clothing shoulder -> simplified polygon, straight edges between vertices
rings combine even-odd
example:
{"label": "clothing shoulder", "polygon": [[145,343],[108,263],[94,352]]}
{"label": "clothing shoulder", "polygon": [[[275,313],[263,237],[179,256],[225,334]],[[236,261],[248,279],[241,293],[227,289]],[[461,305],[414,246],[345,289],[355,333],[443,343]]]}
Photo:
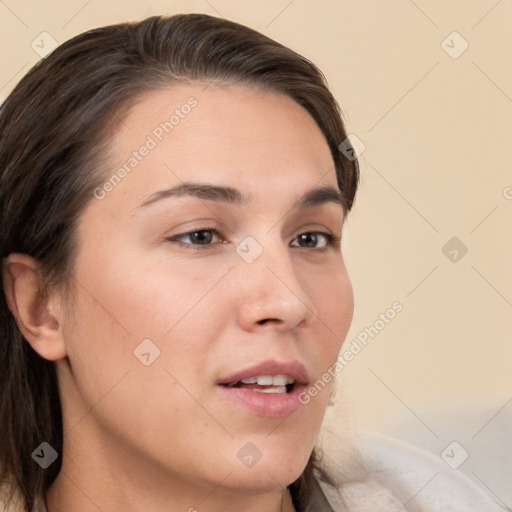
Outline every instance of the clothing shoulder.
{"label": "clothing shoulder", "polygon": [[335,488],[320,481],[321,487],[335,512],[395,512],[399,510],[406,512],[474,512],[475,510],[489,512],[502,512],[506,510],[497,504],[486,492],[460,471],[451,468],[441,458],[402,441],[383,434],[371,432],[359,435],[348,443],[327,434],[329,440],[323,450],[322,464],[336,482]]}

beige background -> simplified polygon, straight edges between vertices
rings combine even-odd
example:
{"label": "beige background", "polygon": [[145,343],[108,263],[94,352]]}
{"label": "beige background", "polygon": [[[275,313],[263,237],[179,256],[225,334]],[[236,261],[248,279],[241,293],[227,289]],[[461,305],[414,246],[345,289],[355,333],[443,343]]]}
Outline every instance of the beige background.
{"label": "beige background", "polygon": [[[345,114],[348,127],[367,146],[361,157],[362,183],[354,212],[350,218],[344,244],[356,296],[356,313],[347,344],[398,300],[404,308],[341,373],[336,407],[330,409],[325,423],[341,432],[347,427],[382,430],[439,454],[455,439],[470,455],[461,468],[499,502],[512,506],[512,493],[502,475],[511,474],[512,426],[511,327],[512,313],[512,198],[512,189],[511,155],[512,127],[512,5],[511,0],[453,1],[402,0],[318,1],[143,1],[81,0],[44,2],[4,0],[0,4],[0,99],[5,98],[23,74],[40,58],[31,46],[46,31],[59,43],[91,27],[163,13],[202,12],[245,23],[302,53],[320,66]],[[469,249],[459,261],[451,262],[441,249],[454,236]],[[449,55],[462,49],[465,40],[469,46],[457,59]]]}

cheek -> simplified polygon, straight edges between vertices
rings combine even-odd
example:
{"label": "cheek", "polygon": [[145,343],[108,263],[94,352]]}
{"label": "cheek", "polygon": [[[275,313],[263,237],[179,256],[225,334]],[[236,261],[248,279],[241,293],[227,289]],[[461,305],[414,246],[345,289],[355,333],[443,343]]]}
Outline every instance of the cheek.
{"label": "cheek", "polygon": [[81,402],[82,410],[72,411],[71,425],[78,424],[90,408],[94,407],[94,417],[109,431],[119,436],[128,436],[124,424],[135,429],[146,441],[132,440],[145,446],[147,452],[159,450],[164,441],[168,442],[169,432],[181,439],[187,438],[190,422],[183,420],[195,418],[198,430],[207,426],[212,432],[216,428],[207,414],[191,397],[187,390],[193,390],[202,383],[200,371],[205,367],[206,351],[204,347],[216,326],[210,320],[216,317],[213,304],[222,304],[217,293],[207,294],[218,279],[211,271],[200,278],[176,270],[170,263],[148,264],[141,259],[133,259],[107,250],[102,259],[96,259],[93,253],[83,255],[77,263],[75,297],[71,312],[75,321],[67,325],[65,334],[72,374],[78,395],[73,395],[76,402]]}
{"label": "cheek", "polygon": [[301,400],[304,405],[304,422],[309,423],[313,433],[320,426],[329,398],[331,388],[334,383],[339,370],[337,363],[339,355],[352,321],[354,301],[352,285],[343,263],[341,259],[332,266],[319,267],[314,273],[315,279],[308,275],[304,277],[303,286],[316,310],[315,323],[312,327],[313,334],[310,338],[307,357],[309,361],[316,361],[315,372],[311,379],[309,387],[303,393]]}
{"label": "cheek", "polygon": [[[314,278],[309,274],[304,277],[303,285],[316,309],[316,322],[318,322],[318,330],[323,332],[323,341],[319,347],[325,360],[332,362],[337,356],[348,332],[353,318],[354,299],[352,286],[344,264],[341,258],[333,265],[318,268],[314,273]],[[318,335],[313,337],[318,339]]]}
{"label": "cheek", "polygon": [[64,334],[67,350],[67,354],[72,373],[70,378],[75,382],[68,387],[76,386],[86,409],[93,406],[114,386],[130,368],[132,364],[132,338],[129,332],[116,317],[116,310],[118,299],[114,301],[108,296],[102,293],[102,289],[97,287],[94,281],[85,279],[85,275],[77,275],[72,303],[69,305],[71,321],[64,326]]}
{"label": "cheek", "polygon": [[162,259],[146,258],[132,250],[121,250],[122,244],[111,243],[108,248],[102,248],[83,255],[77,270],[77,280],[80,284],[79,291],[84,299],[79,312],[86,311],[94,317],[94,321],[110,336],[129,334],[134,340],[162,336],[180,320],[206,290],[207,284],[180,271],[180,267]]}
{"label": "cheek", "polygon": [[224,298],[218,295],[224,287],[213,288],[223,274],[196,262],[193,269],[161,256],[150,258],[134,255],[127,250],[123,251],[120,244],[110,244],[109,248],[99,246],[93,251],[83,253],[77,265],[76,279],[77,300],[74,308],[77,321],[72,332],[68,336],[70,361],[81,366],[84,375],[96,375],[98,383],[104,381],[104,375],[114,372],[117,376],[126,365],[141,364],[136,358],[150,351],[150,361],[156,356],[159,365],[172,370],[179,362],[184,371],[190,372],[206,352],[204,345],[214,334],[221,317],[219,313]]}

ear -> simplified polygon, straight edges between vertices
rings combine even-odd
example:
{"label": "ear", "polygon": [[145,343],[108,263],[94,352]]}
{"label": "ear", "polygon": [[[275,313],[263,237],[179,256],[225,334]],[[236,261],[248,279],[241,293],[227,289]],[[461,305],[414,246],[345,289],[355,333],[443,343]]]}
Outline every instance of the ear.
{"label": "ear", "polygon": [[60,297],[56,292],[49,297],[44,297],[41,288],[40,270],[37,260],[25,254],[12,253],[3,261],[3,280],[7,303],[10,310],[14,316],[23,335],[37,353],[45,359],[55,361],[64,358],[67,354],[63,335],[62,322],[63,318]]}

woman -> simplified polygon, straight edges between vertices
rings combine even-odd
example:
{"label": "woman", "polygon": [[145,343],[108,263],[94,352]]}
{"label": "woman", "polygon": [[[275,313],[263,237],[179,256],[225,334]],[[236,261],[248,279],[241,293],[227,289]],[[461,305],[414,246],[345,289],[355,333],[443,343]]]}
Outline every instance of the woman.
{"label": "woman", "polygon": [[297,396],[334,363],[352,318],[352,293],[339,248],[343,217],[352,205],[357,181],[357,165],[336,148],[346,137],[336,104],[315,67],[294,52],[243,26],[202,15],[187,15],[97,29],[65,43],[26,76],[3,105],[1,118],[2,230],[6,303],[2,303],[2,462],[24,494],[26,510],[44,495],[49,511],[101,509],[180,510],[292,510],[288,485],[297,508],[313,491],[314,458],[310,456],[329,397],[329,385],[304,407]]}
{"label": "woman", "polygon": [[[3,487],[13,491],[13,510],[64,511],[278,511],[333,510],[369,510],[365,492],[357,499],[316,461],[314,446],[329,399],[336,360],[352,319],[353,295],[339,245],[343,223],[354,201],[359,167],[351,155],[339,109],[319,70],[303,57],[249,28],[227,21],[194,13],[102,28],[74,37],[33,68],[9,96],[0,113],[2,296],[0,453]],[[413,510],[409,496],[401,498],[404,510]],[[388,511],[377,492],[375,504]]]}

